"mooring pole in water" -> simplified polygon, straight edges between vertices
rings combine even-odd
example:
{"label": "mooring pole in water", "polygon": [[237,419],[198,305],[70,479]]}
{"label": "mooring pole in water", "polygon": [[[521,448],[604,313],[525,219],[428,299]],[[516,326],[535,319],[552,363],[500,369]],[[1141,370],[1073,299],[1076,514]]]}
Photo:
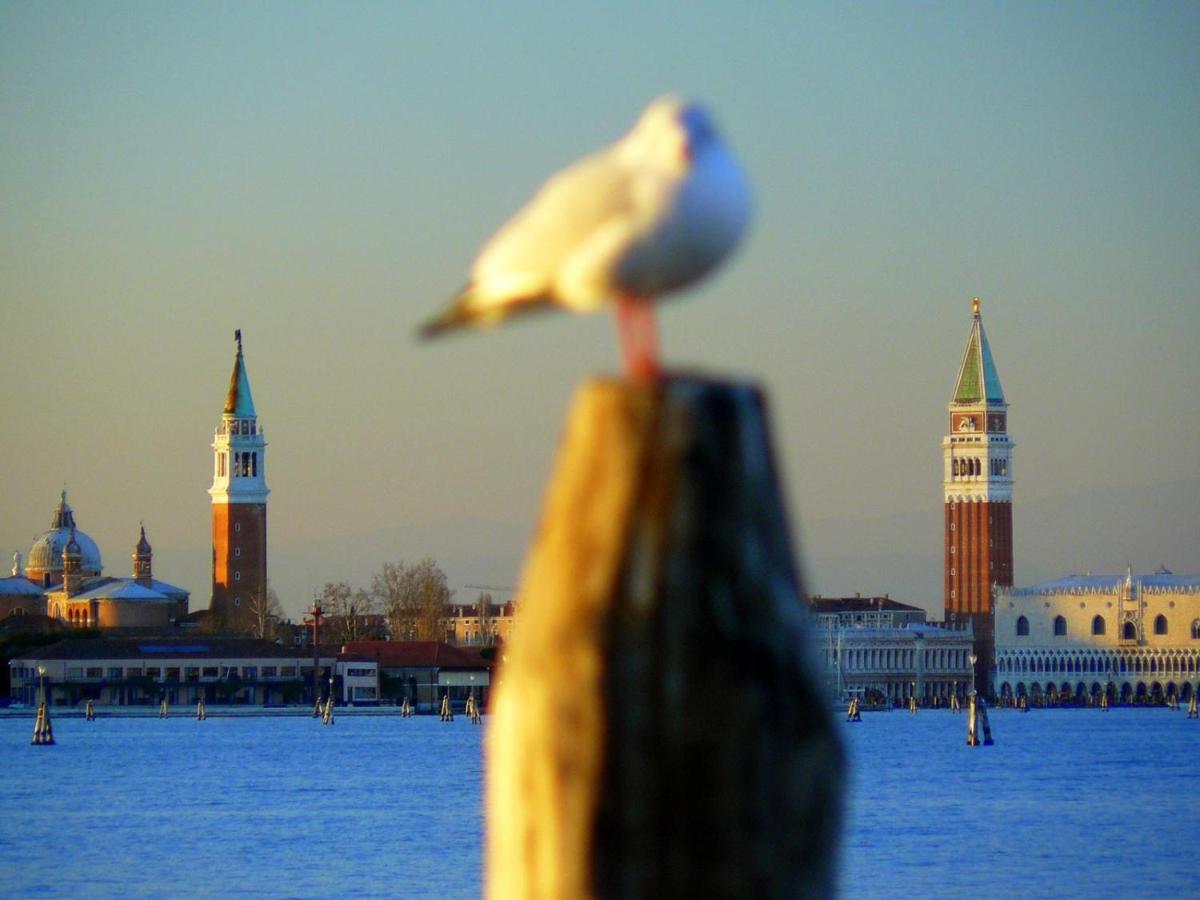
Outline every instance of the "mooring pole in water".
{"label": "mooring pole in water", "polygon": [[493,898],[547,898],[688,896],[827,897],[834,893],[843,765],[839,741],[820,687],[810,677],[806,613],[761,393],[755,386],[669,377],[652,385],[598,379],[581,387],[574,400],[521,582],[522,626],[511,639],[490,702],[487,787],[487,895]]}
{"label": "mooring pole in water", "polygon": [[200,697],[197,704],[196,718],[201,721],[207,719],[206,706],[203,697]]}
{"label": "mooring pole in water", "polygon": [[159,713],[159,718],[164,719],[169,717],[169,706],[167,693],[164,688],[162,695]]}
{"label": "mooring pole in water", "polygon": [[85,721],[95,721],[95,712],[93,700],[89,699],[86,703],[85,708]]}
{"label": "mooring pole in water", "polygon": [[1190,695],[1188,707],[1188,718],[1194,719],[1200,717],[1200,713],[1198,713],[1198,708],[1197,693],[1194,687]]}
{"label": "mooring pole in water", "polygon": [[45,666],[39,666],[39,703],[32,740],[32,745],[44,746],[55,745],[45,687]]}

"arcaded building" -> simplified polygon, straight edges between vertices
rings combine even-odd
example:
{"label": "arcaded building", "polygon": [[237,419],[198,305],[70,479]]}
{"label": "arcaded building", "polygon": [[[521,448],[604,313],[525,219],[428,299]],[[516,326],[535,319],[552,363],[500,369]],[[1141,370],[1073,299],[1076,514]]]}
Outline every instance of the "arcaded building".
{"label": "arcaded building", "polygon": [[1002,701],[1024,696],[1036,703],[1094,703],[1107,690],[1112,703],[1159,703],[1172,696],[1186,702],[1200,677],[1200,574],[1176,575],[1164,569],[1149,575],[1075,575],[1017,589],[1008,588],[997,591],[995,622],[996,659],[995,688]]}
{"label": "arcaded building", "polygon": [[981,691],[988,692],[988,677],[994,662],[992,607],[993,586],[1007,587],[1013,585],[1013,444],[1008,432],[1008,409],[981,317],[979,298],[972,300],[973,321],[949,407],[949,432],[942,440],[944,468],[944,609],[947,623],[955,627],[969,623],[975,636],[977,683]]}

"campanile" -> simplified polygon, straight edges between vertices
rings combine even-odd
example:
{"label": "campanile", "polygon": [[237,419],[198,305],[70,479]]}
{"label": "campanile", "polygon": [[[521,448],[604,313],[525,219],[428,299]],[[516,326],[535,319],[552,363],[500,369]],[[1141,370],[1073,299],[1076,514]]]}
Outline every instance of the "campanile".
{"label": "campanile", "polygon": [[972,623],[976,647],[976,683],[981,692],[990,693],[988,674],[994,663],[993,585],[1013,586],[1013,539],[1012,535],[1013,447],[1008,431],[1006,403],[981,318],[979,297],[972,300],[973,322],[949,407],[949,432],[942,441],[944,461],[944,605],[947,622]]}
{"label": "campanile", "polygon": [[236,356],[222,416],[214,437],[214,480],[209,492],[212,499],[212,597],[210,607],[215,627],[236,629],[252,615],[251,607],[263,601],[267,587],[267,497],[269,493],[265,479],[265,435],[257,419],[243,356],[241,331],[235,331]]}

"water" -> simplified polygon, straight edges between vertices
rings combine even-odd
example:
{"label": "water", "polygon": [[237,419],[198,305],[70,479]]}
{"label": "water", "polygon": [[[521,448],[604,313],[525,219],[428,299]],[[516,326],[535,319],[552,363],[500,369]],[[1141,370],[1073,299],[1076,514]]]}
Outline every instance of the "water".
{"label": "water", "polygon": [[[482,732],[461,718],[447,725],[432,717],[342,717],[329,729],[308,718],[191,719],[180,716],[169,719],[55,719],[56,747],[31,748],[32,719],[0,719],[0,846],[5,848],[0,884],[6,896],[308,896],[478,897],[482,883]],[[1108,713],[1088,710],[991,711],[996,746],[967,748],[965,716],[938,711],[867,714],[861,724],[840,724],[851,765],[840,881],[846,897],[1118,897],[1196,894],[1200,889],[1195,837],[1200,831],[1200,803],[1195,771],[1200,725],[1177,711],[1115,709]]]}

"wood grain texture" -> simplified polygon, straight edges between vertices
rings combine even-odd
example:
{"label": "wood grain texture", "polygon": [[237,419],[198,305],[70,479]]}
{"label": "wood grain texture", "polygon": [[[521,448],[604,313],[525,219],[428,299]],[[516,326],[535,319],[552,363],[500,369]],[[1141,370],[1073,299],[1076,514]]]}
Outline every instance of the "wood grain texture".
{"label": "wood grain texture", "polygon": [[801,588],[772,453],[763,398],[752,386],[678,377],[652,387],[597,380],[583,386],[575,399],[534,542],[522,577],[520,619],[505,653],[488,735],[488,895],[501,897],[826,896],[832,892],[842,766],[836,734],[807,663]]}

